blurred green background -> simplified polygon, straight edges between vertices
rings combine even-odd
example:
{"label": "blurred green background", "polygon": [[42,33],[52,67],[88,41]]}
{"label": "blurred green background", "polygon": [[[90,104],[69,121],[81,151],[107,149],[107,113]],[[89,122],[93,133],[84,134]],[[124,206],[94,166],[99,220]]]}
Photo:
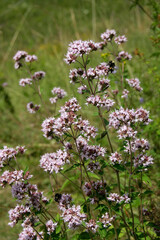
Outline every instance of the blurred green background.
{"label": "blurred green background", "polygon": [[[158,51],[153,42],[154,31],[150,28],[155,19],[151,19],[137,6],[130,8],[132,1],[126,0],[21,0],[1,0],[0,3],[0,122],[0,145],[1,149],[5,145],[14,147],[18,145],[25,145],[28,150],[26,153],[26,157],[22,159],[22,166],[29,165],[31,171],[34,175],[34,182],[44,178],[43,185],[41,181],[37,184],[41,189],[45,190],[49,189],[47,180],[45,180],[46,175],[39,168],[39,163],[40,155],[48,151],[54,151],[55,144],[44,139],[41,130],[41,124],[44,118],[50,116],[53,111],[52,106],[48,100],[51,95],[51,89],[56,86],[60,86],[68,92],[68,96],[71,97],[76,94],[76,90],[70,85],[68,76],[69,68],[63,61],[64,55],[67,50],[67,45],[73,40],[79,39],[88,40],[99,41],[101,33],[108,29],[114,29],[121,35],[125,34],[129,41],[125,45],[125,50],[132,54],[134,58],[129,68],[130,76],[136,76],[142,81],[141,85],[144,89],[143,98],[143,105],[151,111],[151,116],[154,121],[151,126],[147,128],[146,135],[151,142],[152,148],[152,153],[157,160],[160,155],[159,144],[160,129],[159,128],[160,121],[158,117],[160,104],[159,91],[160,84],[159,83],[160,75],[159,64]],[[32,115],[26,111],[26,104],[31,101],[39,103],[38,97],[28,88],[23,88],[19,86],[19,79],[23,77],[27,77],[23,71],[16,71],[14,68],[14,63],[12,59],[17,50],[24,50],[31,54],[37,55],[39,60],[34,65],[35,70],[42,70],[46,72],[46,77],[41,83],[41,88],[44,100],[48,103],[48,113],[44,115]],[[12,229],[7,225],[8,221],[8,210],[15,205],[14,200],[11,199],[10,189],[0,189],[0,240],[6,240],[17,239],[17,228]],[[144,4],[148,1],[142,1],[142,5],[146,11],[153,15],[153,11],[151,7]],[[91,120],[94,116],[85,109],[84,112]],[[83,103],[80,95],[76,97]]]}

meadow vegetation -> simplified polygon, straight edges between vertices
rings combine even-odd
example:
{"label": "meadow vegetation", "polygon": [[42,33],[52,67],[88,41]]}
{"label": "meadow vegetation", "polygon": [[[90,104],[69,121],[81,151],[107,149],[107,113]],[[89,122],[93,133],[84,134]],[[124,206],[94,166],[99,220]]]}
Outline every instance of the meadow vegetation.
{"label": "meadow vegetation", "polygon": [[[127,78],[129,75],[138,77],[144,90],[142,94],[137,96],[133,94],[130,100],[130,107],[135,108],[140,105],[150,111],[150,115],[153,122],[143,130],[144,137],[150,140],[150,153],[154,159],[154,164],[148,178],[145,181],[155,193],[146,195],[150,200],[150,209],[153,209],[153,222],[157,227],[159,223],[158,216],[160,212],[158,191],[159,185],[158,160],[160,156],[160,131],[159,127],[160,121],[159,116],[160,110],[160,86],[159,51],[160,19],[157,13],[154,5],[147,5],[150,1],[142,1],[142,5],[151,18],[137,5],[131,8],[134,1],[121,0],[111,1],[97,0],[65,1],[51,0],[42,1],[30,0],[26,1],[2,0],[0,3],[0,39],[1,43],[0,50],[0,96],[1,128],[0,147],[6,146],[15,147],[19,145],[25,146],[27,150],[21,161],[21,166],[25,169],[28,165],[30,173],[34,175],[32,182],[37,184],[40,190],[51,193],[52,189],[47,175],[39,166],[40,157],[47,152],[53,152],[57,150],[58,145],[55,140],[49,141],[43,137],[41,130],[41,125],[45,118],[50,117],[54,112],[53,106],[48,99],[52,97],[51,90],[55,87],[61,87],[68,93],[68,99],[76,96],[81,106],[83,106],[83,116],[88,119],[96,127],[101,127],[93,108],[89,108],[84,104],[85,100],[77,93],[75,88],[69,82],[69,68],[63,60],[66,53],[69,42],[77,39],[99,41],[99,35],[107,29],[115,29],[119,35],[125,34],[128,40],[125,45],[125,50],[133,55],[133,59],[127,66],[124,74]],[[13,57],[18,50],[24,50],[39,57],[37,63],[33,65],[33,70],[36,71],[42,70],[46,72],[46,77],[41,83],[41,91],[44,100],[47,104],[47,108],[41,111],[41,114],[30,114],[26,109],[27,102],[39,102],[39,97],[32,89],[19,87],[19,79],[23,77],[24,72],[20,68],[19,72],[14,70],[14,66]],[[15,201],[11,198],[10,189],[0,189],[0,229],[1,239],[17,239],[17,234],[19,227],[11,228],[8,225],[8,210],[15,206]],[[93,66],[98,62],[110,59],[105,50],[100,54],[96,54],[90,59]],[[78,200],[78,196],[74,191],[74,186],[70,187],[67,182],[64,190],[72,193],[72,197]],[[60,185],[64,183],[64,179],[62,175],[59,180]],[[66,99],[62,99],[60,105],[58,104],[57,108],[64,104]],[[118,142],[114,141],[113,145],[116,147]],[[116,177],[109,176],[110,181]],[[114,133],[112,137],[112,141],[114,138]],[[55,213],[53,208],[52,214]]]}

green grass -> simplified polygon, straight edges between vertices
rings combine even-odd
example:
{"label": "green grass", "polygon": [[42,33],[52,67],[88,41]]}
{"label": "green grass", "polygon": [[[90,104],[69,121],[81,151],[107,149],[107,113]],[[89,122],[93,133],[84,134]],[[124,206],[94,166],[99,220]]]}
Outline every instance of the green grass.
{"label": "green grass", "polygon": [[[45,179],[46,175],[38,167],[40,155],[46,152],[53,151],[56,147],[55,143],[45,140],[40,129],[44,116],[38,115],[30,115],[26,110],[26,104],[31,101],[39,102],[38,98],[32,91],[27,88],[23,89],[18,85],[19,79],[24,76],[23,71],[15,71],[12,58],[17,50],[25,50],[32,54],[36,54],[40,60],[34,66],[36,70],[44,70],[46,73],[46,78],[42,81],[41,86],[42,92],[44,99],[48,104],[49,112],[47,116],[50,116],[53,111],[48,99],[51,97],[51,89],[56,86],[64,88],[68,93],[68,98],[76,94],[76,90],[70,85],[68,76],[69,68],[63,61],[64,55],[67,50],[67,46],[70,41],[77,39],[87,39],[100,40],[100,35],[107,28],[114,28],[118,33],[127,35],[128,41],[125,47],[127,51],[132,53],[137,48],[148,57],[153,50],[152,44],[150,40],[150,20],[137,8],[130,10],[130,4],[128,0],[60,0],[18,0],[0,0],[0,7],[0,85],[7,81],[8,86],[0,90],[1,131],[0,146],[7,145],[11,146],[24,145],[29,149],[25,158],[22,163],[24,167],[29,164],[31,172],[34,173],[34,182],[39,182],[39,179]],[[12,240],[17,239],[17,228],[12,229],[7,225],[8,221],[8,216],[7,211],[15,204],[8,189],[4,190],[0,189],[0,230],[1,240]],[[144,70],[144,62],[138,60],[137,64],[135,60],[130,67],[131,75],[138,71],[138,76],[145,85],[147,80],[149,85],[152,86],[152,82]],[[84,114],[96,123],[96,117],[93,117],[92,111],[88,112],[85,108]],[[41,189],[48,189],[49,180],[44,180],[42,184],[38,183]],[[77,95],[77,98],[83,103],[81,97]],[[98,59],[93,59],[94,63]]]}

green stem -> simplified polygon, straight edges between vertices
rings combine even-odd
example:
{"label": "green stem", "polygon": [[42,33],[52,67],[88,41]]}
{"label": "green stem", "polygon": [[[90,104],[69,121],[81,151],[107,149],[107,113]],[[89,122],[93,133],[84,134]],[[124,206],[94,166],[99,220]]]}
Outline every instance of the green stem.
{"label": "green stem", "polygon": [[[129,195],[130,199],[132,198],[131,193],[131,183],[132,177],[133,171],[132,173],[133,161],[132,154],[131,143],[129,139],[130,154],[130,166],[129,181]],[[134,216],[132,205],[131,201],[130,203],[130,208],[132,220],[132,228],[134,239],[137,239],[135,232]]]}
{"label": "green stem", "polygon": [[98,108],[98,113],[101,120],[104,128],[106,132],[108,142],[112,153],[114,152],[113,149],[109,135],[105,124],[103,118],[100,107],[96,107]]}
{"label": "green stem", "polygon": [[146,240],[146,235],[144,227],[143,216],[143,209],[142,196],[143,183],[142,176],[142,171],[141,173],[141,180],[140,193],[140,199],[141,203],[140,210],[141,211],[140,214],[141,214],[140,217],[140,223],[142,224],[142,228],[144,233],[145,239]]}

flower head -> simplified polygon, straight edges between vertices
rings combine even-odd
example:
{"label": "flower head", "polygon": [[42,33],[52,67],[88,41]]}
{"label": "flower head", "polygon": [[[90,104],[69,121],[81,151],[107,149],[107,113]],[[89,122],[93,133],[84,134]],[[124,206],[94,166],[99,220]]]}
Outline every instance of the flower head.
{"label": "flower head", "polygon": [[40,106],[40,105],[33,104],[32,102],[31,102],[27,104],[27,108],[28,112],[33,114],[34,113],[35,113],[39,110]]}
{"label": "flower head", "polygon": [[112,30],[107,29],[104,33],[101,34],[101,38],[105,43],[106,41],[106,43],[111,41],[112,40],[115,35],[116,37],[116,32],[113,28]]}
{"label": "flower head", "polygon": [[77,206],[73,205],[72,207],[65,209],[65,208],[61,210],[63,211],[62,216],[63,220],[68,223],[68,227],[71,229],[75,229],[81,225],[83,220],[84,222],[86,219],[86,214],[79,212],[81,211],[81,207],[79,205]]}
{"label": "flower head", "polygon": [[57,225],[57,223],[53,223],[53,221],[52,220],[48,220],[46,223],[47,233],[48,235],[52,235],[50,234],[54,232]]}
{"label": "flower head", "polygon": [[16,51],[18,52],[14,55],[13,59],[17,62],[26,57],[28,54],[26,51]]}

